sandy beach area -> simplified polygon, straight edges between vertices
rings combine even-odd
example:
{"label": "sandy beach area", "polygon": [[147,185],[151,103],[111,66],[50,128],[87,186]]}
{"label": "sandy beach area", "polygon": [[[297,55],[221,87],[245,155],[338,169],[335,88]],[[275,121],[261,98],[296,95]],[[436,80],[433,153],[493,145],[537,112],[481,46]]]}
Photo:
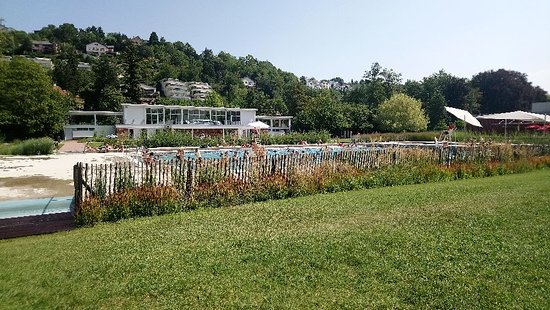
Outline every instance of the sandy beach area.
{"label": "sandy beach area", "polygon": [[128,160],[132,154],[124,153],[59,153],[59,154],[40,156],[0,156],[0,201],[19,199],[71,196],[74,192],[73,181],[73,167],[77,162],[90,163],[107,163]]}

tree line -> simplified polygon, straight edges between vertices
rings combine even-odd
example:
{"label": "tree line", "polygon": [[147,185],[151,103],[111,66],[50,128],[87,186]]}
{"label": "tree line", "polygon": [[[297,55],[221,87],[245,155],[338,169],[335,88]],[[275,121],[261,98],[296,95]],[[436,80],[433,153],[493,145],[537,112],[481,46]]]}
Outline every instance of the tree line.
{"label": "tree line", "polygon": [[[216,54],[208,48],[198,53],[190,44],[179,41],[169,42],[152,31],[148,39],[140,43],[121,33],[105,33],[101,27],[93,26],[78,30],[74,25],[66,23],[58,26],[49,25],[32,33],[10,29],[0,24],[0,52],[6,56],[43,56],[52,58],[54,69],[49,72],[28,61],[12,59],[12,63],[3,62],[0,73],[1,90],[31,82],[22,78],[35,79],[44,88],[36,91],[36,97],[13,90],[0,93],[0,129],[4,137],[17,138],[44,135],[59,135],[59,126],[50,126],[41,133],[34,130],[20,130],[12,137],[5,133],[16,123],[25,128],[24,114],[18,113],[23,110],[33,110],[45,94],[60,102],[52,115],[71,109],[120,111],[123,102],[139,102],[141,96],[140,83],[160,88],[159,81],[166,78],[175,78],[185,81],[198,81],[210,83],[214,91],[201,105],[252,108],[258,109],[258,114],[294,116],[294,129],[299,131],[326,130],[336,136],[345,131],[359,132],[440,129],[450,120],[444,112],[444,105],[465,109],[475,114],[501,112],[515,110],[529,110],[532,102],[549,100],[547,92],[529,82],[526,74],[511,70],[500,69],[478,73],[470,79],[455,76],[442,70],[418,81],[403,81],[400,73],[374,62],[359,81],[351,81],[350,87],[340,90],[330,89],[320,90],[308,88],[305,84],[305,79],[275,67],[268,61],[258,60],[251,55],[237,57],[223,51]],[[85,54],[85,45],[93,42],[114,46],[116,55],[95,57]],[[32,40],[47,40],[60,46],[56,55],[40,55],[32,52]],[[255,87],[246,87],[241,80],[245,76],[255,81]],[[79,62],[88,62],[92,70],[79,69]],[[178,103],[171,100],[160,98],[159,103]],[[52,82],[60,88],[52,94]],[[57,122],[59,118],[51,116],[51,122]],[[21,72],[38,72],[27,76]],[[334,80],[344,81],[337,76]]]}

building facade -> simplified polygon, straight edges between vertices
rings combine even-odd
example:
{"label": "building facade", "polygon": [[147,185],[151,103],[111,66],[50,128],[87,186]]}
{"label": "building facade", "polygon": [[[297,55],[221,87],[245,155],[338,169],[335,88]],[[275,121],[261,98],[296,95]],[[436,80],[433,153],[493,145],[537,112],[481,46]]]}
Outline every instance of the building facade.
{"label": "building facade", "polygon": [[31,40],[32,47],[32,51],[36,53],[51,54],[56,54],[58,50],[57,45],[57,44],[47,41],[37,41],[33,40],[32,42]]}
{"label": "building facade", "polygon": [[[123,112],[99,111],[69,111],[69,124],[64,126],[64,132],[65,140],[70,140],[82,138],[88,138],[97,136],[104,137],[110,135],[115,134],[117,128],[112,124],[122,122],[123,116]],[[116,119],[114,123],[112,119]]]}
{"label": "building facade", "polygon": [[267,130],[270,133],[274,135],[281,135],[287,133],[291,131],[292,120],[293,116],[273,116],[263,115],[258,117],[257,115],[256,120],[260,121],[270,126]]}

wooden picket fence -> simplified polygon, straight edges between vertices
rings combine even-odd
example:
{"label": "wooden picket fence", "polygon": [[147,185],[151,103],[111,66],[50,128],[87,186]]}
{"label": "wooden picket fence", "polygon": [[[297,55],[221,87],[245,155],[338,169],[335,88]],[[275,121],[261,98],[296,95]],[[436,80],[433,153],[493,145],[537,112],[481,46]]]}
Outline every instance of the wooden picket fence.
{"label": "wooden picket fence", "polygon": [[455,163],[493,160],[498,161],[516,159],[522,157],[550,154],[549,146],[527,145],[467,145],[458,147],[405,147],[401,146],[387,147],[326,149],[317,153],[291,153],[267,156],[266,154],[234,157],[224,157],[217,159],[187,159],[159,160],[149,163],[142,161],[99,164],[77,163],[74,167],[75,200],[78,205],[87,198],[93,196],[107,196],[131,187],[154,186],[174,186],[185,195],[190,196],[196,184],[215,179],[232,178],[243,181],[277,174],[284,176],[297,172],[312,173],[321,165],[335,169],[344,164],[351,165],[360,170],[365,171],[403,163],[432,163],[448,165]]}

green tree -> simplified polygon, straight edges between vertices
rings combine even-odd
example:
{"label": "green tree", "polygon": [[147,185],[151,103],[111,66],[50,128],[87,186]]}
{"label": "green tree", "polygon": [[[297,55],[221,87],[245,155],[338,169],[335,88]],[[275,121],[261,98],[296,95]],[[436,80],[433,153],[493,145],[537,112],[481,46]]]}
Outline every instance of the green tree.
{"label": "green tree", "polygon": [[391,97],[378,106],[377,118],[380,129],[384,131],[394,132],[413,131],[419,131],[426,130],[428,121],[422,108],[422,103],[418,100],[403,94],[396,94]]}
{"label": "green tree", "polygon": [[203,106],[214,107],[221,107],[225,106],[223,97],[218,93],[216,91],[212,91],[207,97],[204,101],[201,102],[202,107]]}
{"label": "green tree", "polygon": [[345,115],[344,107],[332,93],[328,91],[323,91],[304,107],[296,116],[294,122],[294,126],[297,130],[304,131],[317,131],[326,130],[334,135],[338,135],[343,130],[348,130],[351,126],[349,118]]}
{"label": "green tree", "polygon": [[63,44],[60,54],[53,60],[54,65],[53,74],[53,79],[58,86],[74,95],[77,95],[86,88],[87,84],[92,81],[85,80],[84,75],[79,71],[78,66],[80,59],[76,50],[71,44]]}
{"label": "green tree", "polygon": [[347,95],[344,101],[362,104],[367,104],[371,109],[375,108],[385,100],[389,98],[401,89],[401,74],[395,72],[391,69],[384,68],[377,62],[372,65],[370,70],[365,72],[363,79],[350,90]]}
{"label": "green tree", "polygon": [[101,56],[98,62],[91,67],[95,77],[92,89],[86,98],[85,109],[88,110],[96,110],[119,111],[121,110],[121,104],[124,99],[119,89],[120,87],[119,74],[120,74],[118,65],[113,61],[111,57],[105,56]]}
{"label": "green tree", "polygon": [[72,24],[68,23],[64,23],[58,27],[54,28],[52,32],[53,38],[50,39],[53,41],[63,43],[68,43],[76,47],[79,43],[79,32],[77,28]]}
{"label": "green tree", "polygon": [[46,136],[54,138],[61,134],[66,116],[70,105],[70,98],[54,88],[53,83],[46,70],[36,63],[21,57],[15,57],[10,61],[0,61],[0,98],[0,131],[9,139],[23,139]]}
{"label": "green tree", "polygon": [[124,82],[126,86],[126,95],[133,103],[138,103],[141,97],[141,90],[139,85],[142,81],[142,62],[144,58],[140,53],[138,46],[135,44],[131,44],[123,51],[122,55],[124,71]]}
{"label": "green tree", "polygon": [[152,32],[150,35],[148,42],[149,45],[158,45],[159,43],[159,38],[157,34],[155,33],[157,32]]}
{"label": "green tree", "polygon": [[480,93],[478,88],[474,87],[466,78],[459,78],[440,70],[440,71],[425,78],[421,82],[409,81],[405,82],[404,89],[406,94],[421,101],[429,119],[428,129],[439,129],[446,126],[449,121],[446,117],[444,107],[449,106],[467,110],[476,114],[479,110],[479,103]]}
{"label": "green tree", "polygon": [[481,90],[481,113],[494,113],[507,112],[517,110],[530,111],[531,107],[531,103],[539,101],[545,101],[547,93],[539,87],[535,87],[527,80],[527,75],[516,71],[511,71],[500,69],[496,71],[492,70],[480,73],[472,78],[472,84]]}
{"label": "green tree", "polygon": [[344,114],[349,120],[350,127],[344,129],[349,130],[355,133],[365,133],[373,129],[373,123],[372,114],[368,107],[364,105],[356,104],[342,104]]}

